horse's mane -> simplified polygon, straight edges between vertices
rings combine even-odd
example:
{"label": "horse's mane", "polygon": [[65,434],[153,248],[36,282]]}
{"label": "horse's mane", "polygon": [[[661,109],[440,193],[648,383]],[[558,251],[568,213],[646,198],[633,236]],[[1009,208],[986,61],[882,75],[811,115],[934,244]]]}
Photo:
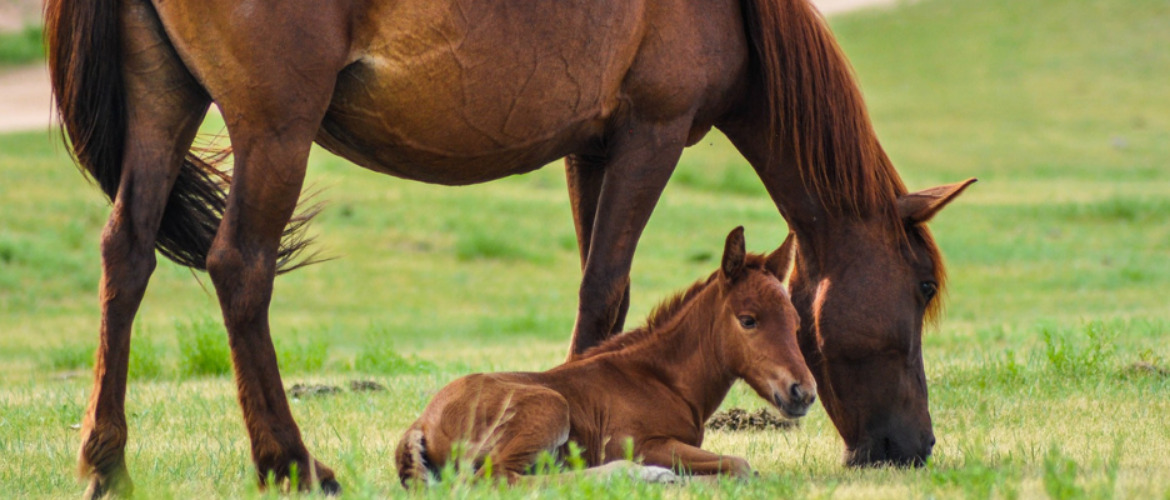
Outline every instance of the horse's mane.
{"label": "horse's mane", "polygon": [[[652,309],[643,326],[618,334],[587,350],[582,355],[582,359],[605,353],[621,351],[636,345],[652,341],[658,334],[664,331],[663,327],[682,314],[690,303],[703,291],[714,282],[720,272],[716,271],[706,278],[697,281],[684,290],[676,293],[665,299]],[[762,254],[750,254],[746,254],[745,267],[750,270],[763,268],[766,257]]]}
{"label": "horse's mane", "polygon": [[[816,194],[830,216],[877,217],[886,220],[892,230],[909,241],[917,240],[925,246],[927,255],[915,256],[931,258],[935,266],[935,279],[941,293],[944,289],[945,273],[940,253],[929,231],[921,224],[906,227],[897,211],[897,198],[907,193],[907,189],[878,140],[852,68],[824,19],[808,0],[744,0],[743,5],[745,22],[752,46],[753,65],[764,81],[765,106],[768,111],[768,136],[773,141],[783,141],[782,148],[773,143],[770,151],[789,151],[807,190]],[[934,300],[927,312],[927,319],[936,318],[943,300]]]}

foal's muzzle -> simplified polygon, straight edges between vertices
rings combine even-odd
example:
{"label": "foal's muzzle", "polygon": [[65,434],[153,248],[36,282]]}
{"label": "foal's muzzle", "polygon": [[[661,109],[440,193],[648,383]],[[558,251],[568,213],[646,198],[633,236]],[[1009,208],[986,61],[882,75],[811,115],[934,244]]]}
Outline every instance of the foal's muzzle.
{"label": "foal's muzzle", "polygon": [[793,383],[788,388],[786,394],[776,391],[773,395],[773,402],[787,418],[798,418],[806,415],[811,405],[815,402],[816,396],[816,392],[815,388],[806,386],[798,383]]}

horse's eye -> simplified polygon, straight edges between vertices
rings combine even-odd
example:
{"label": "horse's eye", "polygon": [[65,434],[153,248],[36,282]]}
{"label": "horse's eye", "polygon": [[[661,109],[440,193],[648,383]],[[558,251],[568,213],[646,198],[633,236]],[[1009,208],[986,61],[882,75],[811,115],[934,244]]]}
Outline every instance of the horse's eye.
{"label": "horse's eye", "polygon": [[740,315],[738,319],[742,327],[746,329],[755,329],[757,325],[756,318],[748,315]]}
{"label": "horse's eye", "polygon": [[928,303],[934,298],[937,293],[937,283],[930,281],[924,281],[919,284],[920,292]]}

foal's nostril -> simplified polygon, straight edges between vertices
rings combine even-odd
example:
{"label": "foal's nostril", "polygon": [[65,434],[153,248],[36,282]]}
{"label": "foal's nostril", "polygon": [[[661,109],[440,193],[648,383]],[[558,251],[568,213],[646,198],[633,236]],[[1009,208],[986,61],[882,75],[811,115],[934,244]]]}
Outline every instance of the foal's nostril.
{"label": "foal's nostril", "polygon": [[804,396],[804,392],[799,384],[795,383],[790,386],[789,393],[794,403],[802,402]]}
{"label": "foal's nostril", "polygon": [[793,404],[811,405],[815,400],[815,392],[808,390],[803,384],[795,383],[790,386],[789,394]]}

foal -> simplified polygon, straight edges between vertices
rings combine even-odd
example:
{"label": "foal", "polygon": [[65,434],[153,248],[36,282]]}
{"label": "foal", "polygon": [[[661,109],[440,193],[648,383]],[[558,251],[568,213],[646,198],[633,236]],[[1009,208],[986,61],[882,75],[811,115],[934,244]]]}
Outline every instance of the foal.
{"label": "foal", "polygon": [[742,378],[761,396],[790,418],[803,416],[816,397],[815,382],[796,344],[797,315],[783,284],[793,262],[794,240],[791,234],[780,248],[768,256],[746,254],[741,226],[728,235],[720,270],[657,307],[644,327],[615,337],[571,361],[543,373],[495,373],[466,375],[443,388],[401,438],[395,456],[402,485],[433,475],[451,460],[471,462],[481,475],[486,460],[512,484],[531,468],[541,451],[565,454],[569,440],[585,450],[582,457],[589,468],[624,458],[624,443],[632,441],[634,454],[648,464],[695,474],[750,474],[750,468],[745,459],[701,450],[705,421],[714,413],[736,380]]}

